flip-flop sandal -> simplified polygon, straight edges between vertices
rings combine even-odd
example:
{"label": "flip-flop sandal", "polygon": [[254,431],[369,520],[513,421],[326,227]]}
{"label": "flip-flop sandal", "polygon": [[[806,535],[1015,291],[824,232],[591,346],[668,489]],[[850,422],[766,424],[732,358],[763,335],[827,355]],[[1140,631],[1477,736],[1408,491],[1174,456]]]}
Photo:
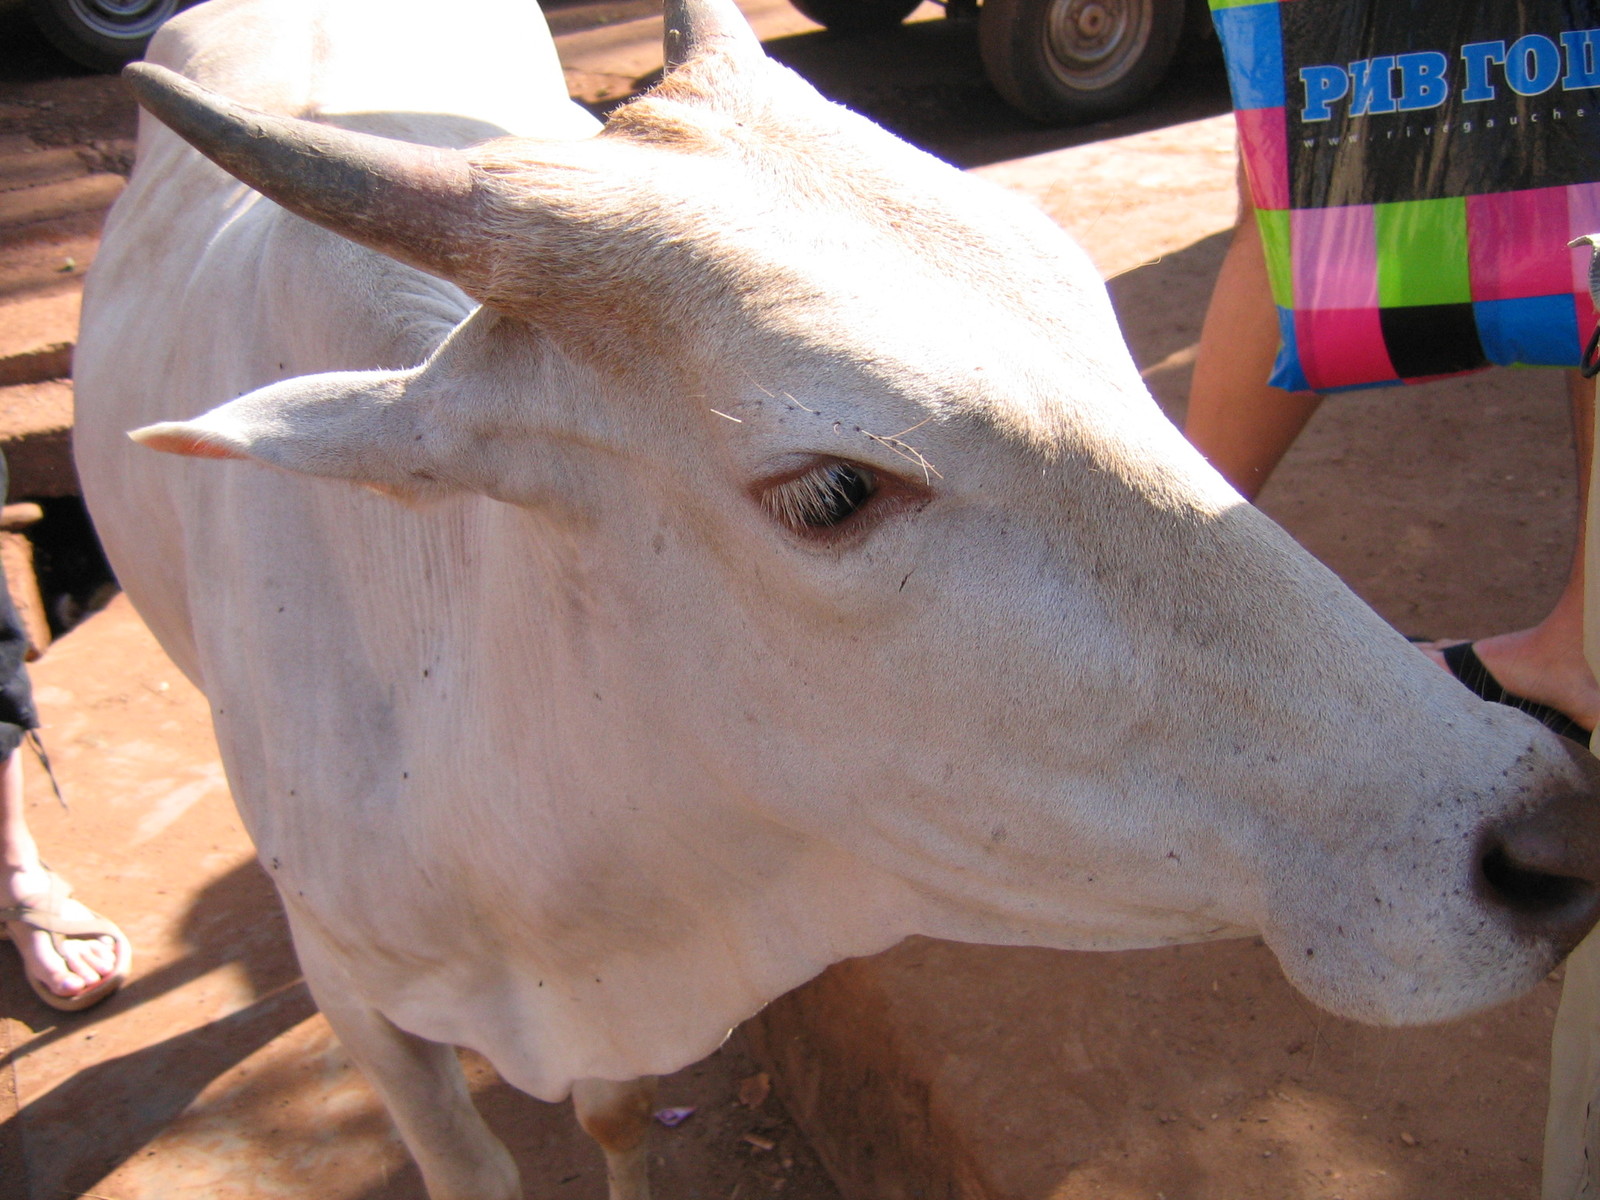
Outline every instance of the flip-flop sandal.
{"label": "flip-flop sandal", "polygon": [[1482,699],[1515,708],[1533,717],[1553,731],[1587,748],[1591,737],[1590,733],[1557,709],[1507,691],[1487,669],[1477,655],[1471,642],[1465,641],[1440,649],[1446,666],[1461,683]]}
{"label": "flip-flop sandal", "polygon": [[47,986],[24,967],[30,985],[37,996],[50,1007],[63,1012],[80,1012],[107,999],[125,982],[131,967],[131,943],[115,923],[84,906],[89,915],[84,917],[69,917],[64,914],[65,901],[72,895],[70,885],[50,871],[50,890],[43,902],[0,907],[0,940],[12,940],[5,923],[15,922],[49,934],[57,953],[64,956],[64,942],[70,938],[109,937],[116,944],[116,961],[112,971],[87,990],[70,996],[58,995]]}

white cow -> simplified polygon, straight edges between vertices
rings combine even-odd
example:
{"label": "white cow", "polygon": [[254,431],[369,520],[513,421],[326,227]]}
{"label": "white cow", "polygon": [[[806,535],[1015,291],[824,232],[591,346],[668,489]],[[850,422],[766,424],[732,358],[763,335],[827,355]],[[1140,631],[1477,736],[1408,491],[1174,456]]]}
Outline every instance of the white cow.
{"label": "white cow", "polygon": [[672,0],[665,82],[595,128],[569,101],[540,15],[509,0],[433,4],[213,0],[170,23],[133,79],[143,102],[232,176],[150,118],[88,286],[77,364],[79,466],[118,576],[173,658],[207,694],[237,804],[287,907],[304,973],[332,1025],[384,1095],[435,1197],[512,1197],[516,1170],[472,1110],[449,1046],[475,1047],[515,1086],[550,1101],[575,1093],[581,1118],[607,1149],[616,1197],[642,1195],[644,1082],[711,1052],[731,1026],[840,958],[880,951],[910,934],[1075,948],[1134,947],[1260,931],[1303,991],[1334,1011],[1383,1022],[1431,1021],[1510,998],[1542,977],[1596,917],[1596,764],[1516,712],[1479,702],[1415,651],[1202,463],[1158,412],[1135,372],[1091,264],[1044,216],[900,143],[768,61],[728,0]]}

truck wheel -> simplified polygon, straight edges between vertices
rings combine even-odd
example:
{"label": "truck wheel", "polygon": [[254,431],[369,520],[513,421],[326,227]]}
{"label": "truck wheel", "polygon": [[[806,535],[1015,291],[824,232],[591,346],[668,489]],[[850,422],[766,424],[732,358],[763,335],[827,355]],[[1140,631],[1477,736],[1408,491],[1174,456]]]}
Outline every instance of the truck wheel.
{"label": "truck wheel", "polygon": [[979,15],[979,45],[987,77],[1004,99],[1022,112],[1046,123],[1077,123],[1115,115],[1137,104],[1159,84],[1175,56],[1184,25],[1185,0],[984,0]]}
{"label": "truck wheel", "polygon": [[185,0],[28,0],[27,7],[40,32],[59,50],[81,64],[100,71],[115,72],[128,62],[142,57],[149,39],[161,24],[184,6]]}
{"label": "truck wheel", "polygon": [[791,0],[792,5],[804,16],[832,31],[850,33],[886,30],[897,26],[919,6],[922,0]]}

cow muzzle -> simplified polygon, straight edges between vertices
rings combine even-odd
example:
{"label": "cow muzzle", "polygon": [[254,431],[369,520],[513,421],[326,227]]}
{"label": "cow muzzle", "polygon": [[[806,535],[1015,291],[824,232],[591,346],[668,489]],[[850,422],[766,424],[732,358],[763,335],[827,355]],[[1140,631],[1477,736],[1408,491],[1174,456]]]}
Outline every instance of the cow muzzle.
{"label": "cow muzzle", "polygon": [[1600,919],[1600,762],[1575,746],[1567,749],[1580,780],[1553,785],[1536,808],[1487,828],[1481,836],[1476,859],[1475,885],[1480,899],[1523,935],[1551,944],[1560,956],[1570,952]]}

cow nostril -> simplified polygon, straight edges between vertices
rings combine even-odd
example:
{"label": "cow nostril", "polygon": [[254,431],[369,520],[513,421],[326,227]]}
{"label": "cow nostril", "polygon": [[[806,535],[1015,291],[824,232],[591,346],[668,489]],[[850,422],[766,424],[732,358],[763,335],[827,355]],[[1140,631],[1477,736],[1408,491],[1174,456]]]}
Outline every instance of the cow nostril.
{"label": "cow nostril", "polygon": [[1600,763],[1573,748],[1571,758],[1583,775],[1582,786],[1549,787],[1536,805],[1501,824],[1483,831],[1476,856],[1476,884],[1481,899],[1528,935],[1547,942],[1561,955],[1573,949],[1600,917],[1600,783]]}
{"label": "cow nostril", "polygon": [[1480,860],[1481,877],[1491,898],[1518,915],[1529,918],[1554,918],[1558,921],[1569,913],[1581,920],[1584,911],[1595,907],[1597,888],[1591,881],[1568,875],[1554,874],[1516,861],[1504,843],[1494,842]]}

